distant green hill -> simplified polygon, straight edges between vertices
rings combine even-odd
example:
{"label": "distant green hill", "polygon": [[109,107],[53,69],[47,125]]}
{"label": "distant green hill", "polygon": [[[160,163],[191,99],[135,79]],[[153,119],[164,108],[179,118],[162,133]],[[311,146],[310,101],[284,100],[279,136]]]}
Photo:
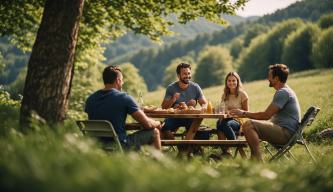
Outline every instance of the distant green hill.
{"label": "distant green hill", "polygon": [[[250,21],[244,22],[210,34],[198,35],[194,40],[182,41],[167,45],[160,48],[142,49],[135,54],[122,57],[112,61],[113,64],[117,64],[127,62],[134,64],[140,70],[140,74],[144,77],[149,90],[154,90],[161,84],[162,78],[160,78],[166,68],[173,59],[188,55],[195,59],[196,59],[199,52],[207,45],[215,45],[226,44],[230,42],[235,38],[245,34],[249,28],[255,25],[262,25],[267,27],[271,27],[275,23],[283,21],[287,19],[296,18],[300,18],[305,20],[314,21],[318,19],[322,15],[333,11],[333,1],[327,0],[306,0],[297,2],[282,10],[279,10],[272,14],[264,16],[254,21]],[[250,38],[254,38],[257,34],[255,34]]]}
{"label": "distant green hill", "polygon": [[[106,59],[105,63],[115,62],[122,58],[130,56],[136,53],[141,49],[145,49],[150,48],[158,49],[160,46],[156,43],[152,42],[148,37],[138,34],[134,34],[131,32],[111,43],[105,45],[106,49],[104,53]],[[203,34],[209,34],[213,32],[222,30],[225,27],[208,21],[202,18],[200,18],[197,20],[189,22],[185,25],[176,23],[176,18],[174,18],[175,25],[170,28],[175,34],[172,36],[162,37],[163,43],[165,45],[181,41],[194,39],[197,36]],[[224,17],[232,26],[244,21],[248,19],[239,16],[235,16],[225,15]]]}

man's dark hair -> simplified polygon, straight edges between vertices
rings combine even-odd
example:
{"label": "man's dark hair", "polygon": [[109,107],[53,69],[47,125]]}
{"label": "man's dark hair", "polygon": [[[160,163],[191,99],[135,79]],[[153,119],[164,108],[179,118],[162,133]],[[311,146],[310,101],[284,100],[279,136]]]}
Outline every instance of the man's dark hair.
{"label": "man's dark hair", "polygon": [[177,67],[176,71],[178,75],[179,75],[182,68],[187,68],[191,69],[191,65],[186,63],[180,63]]}
{"label": "man's dark hair", "polygon": [[282,83],[286,83],[288,76],[289,72],[289,68],[286,65],[282,64],[273,64],[275,65],[270,65],[269,68],[272,72],[272,74],[273,78],[277,76],[278,76],[278,77]]}
{"label": "man's dark hair", "polygon": [[110,84],[114,83],[116,79],[121,72],[121,69],[117,66],[108,66],[104,68],[103,75],[103,80],[104,84]]}

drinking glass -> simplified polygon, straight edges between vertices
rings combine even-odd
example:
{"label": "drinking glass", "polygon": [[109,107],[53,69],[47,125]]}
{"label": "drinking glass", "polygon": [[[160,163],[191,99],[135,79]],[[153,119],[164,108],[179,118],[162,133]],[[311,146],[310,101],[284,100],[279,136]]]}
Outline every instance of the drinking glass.
{"label": "drinking glass", "polygon": [[220,105],[219,108],[219,113],[224,114],[226,113],[226,109],[225,102],[224,101],[220,101],[222,102],[218,105]]}

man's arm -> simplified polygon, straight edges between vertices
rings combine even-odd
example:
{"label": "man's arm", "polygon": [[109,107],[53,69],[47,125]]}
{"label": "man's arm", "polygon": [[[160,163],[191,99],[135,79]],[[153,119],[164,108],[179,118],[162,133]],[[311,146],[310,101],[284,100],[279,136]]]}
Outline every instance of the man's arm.
{"label": "man's arm", "polygon": [[230,111],[230,115],[240,117],[244,117],[252,119],[263,120],[267,120],[269,119],[275,114],[279,111],[279,108],[273,104],[270,104],[265,111],[261,112],[249,112],[239,109],[234,109]]}
{"label": "man's arm", "polygon": [[176,93],[169,99],[164,99],[161,105],[162,108],[165,109],[171,108],[172,106],[180,96],[180,93]]}
{"label": "man's arm", "polygon": [[207,102],[207,101],[205,97],[204,96],[198,100],[199,104],[202,106],[208,103]]}
{"label": "man's arm", "polygon": [[138,122],[143,125],[144,128],[156,128],[160,129],[161,127],[161,123],[158,121],[156,121],[148,117],[144,114],[142,110],[139,110],[135,112],[130,115]]}

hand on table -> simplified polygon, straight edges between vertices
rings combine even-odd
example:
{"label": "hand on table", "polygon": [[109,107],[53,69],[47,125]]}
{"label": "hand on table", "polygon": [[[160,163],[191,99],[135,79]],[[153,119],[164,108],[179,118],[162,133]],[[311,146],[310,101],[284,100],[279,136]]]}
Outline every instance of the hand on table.
{"label": "hand on table", "polygon": [[195,107],[197,102],[195,101],[197,100],[192,99],[190,100],[186,103],[188,105],[186,106],[191,106]]}
{"label": "hand on table", "polygon": [[245,111],[238,109],[232,109],[229,111],[229,115],[231,116],[238,117],[242,117],[243,116],[243,112]]}

